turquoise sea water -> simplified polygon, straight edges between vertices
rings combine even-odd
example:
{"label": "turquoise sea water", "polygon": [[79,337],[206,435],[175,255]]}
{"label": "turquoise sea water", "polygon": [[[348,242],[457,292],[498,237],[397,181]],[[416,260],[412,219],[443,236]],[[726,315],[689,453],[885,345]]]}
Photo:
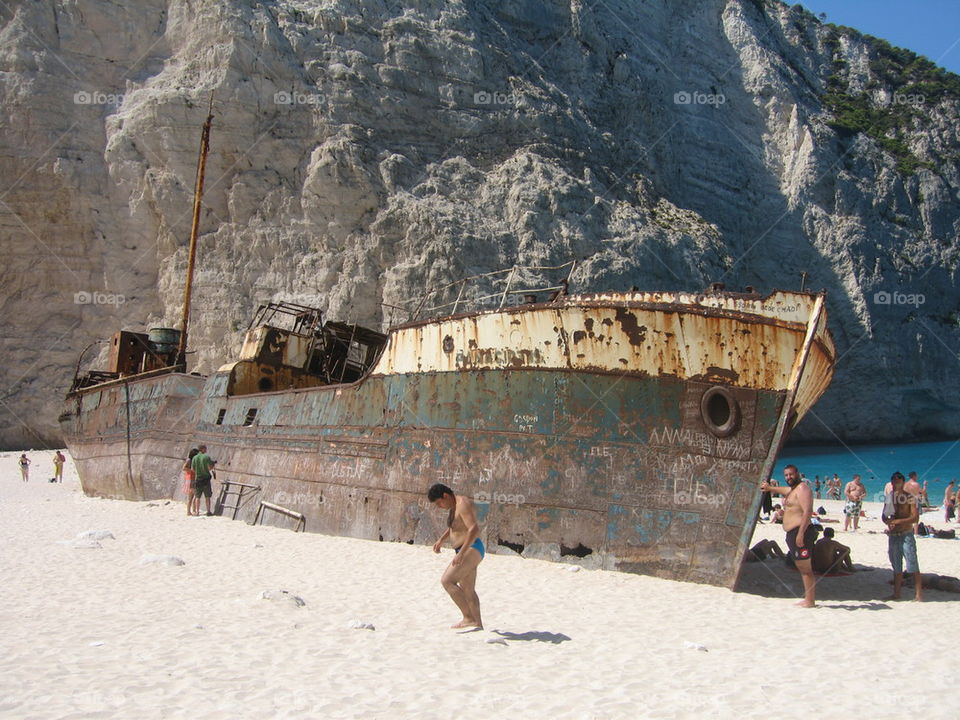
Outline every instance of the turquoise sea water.
{"label": "turquoise sea water", "polygon": [[[928,497],[932,505],[942,505],[944,490],[950,479],[960,479],[960,440],[956,441],[859,445],[828,445],[785,447],[777,460],[774,475],[782,484],[783,468],[788,464],[794,464],[813,483],[816,474],[822,479],[837,473],[845,486],[855,472],[860,474],[868,493],[868,500],[882,500],[882,491],[893,472],[899,471],[906,475],[911,471],[917,471],[920,483],[928,481]],[[824,487],[822,497],[828,497]]]}

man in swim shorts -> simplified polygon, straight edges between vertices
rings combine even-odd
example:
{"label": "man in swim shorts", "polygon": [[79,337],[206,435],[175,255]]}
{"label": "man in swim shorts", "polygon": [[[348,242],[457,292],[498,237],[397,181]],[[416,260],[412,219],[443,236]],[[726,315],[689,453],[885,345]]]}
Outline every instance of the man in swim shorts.
{"label": "man in swim shorts", "polygon": [[434,545],[432,550],[439,554],[444,542],[449,539],[455,550],[455,555],[442,575],[441,584],[462,613],[462,619],[450,627],[457,628],[473,628],[482,629],[482,624],[479,599],[475,590],[477,569],[485,554],[484,546],[478,535],[480,530],[472,500],[465,496],[457,496],[448,486],[438,483],[431,486],[427,494],[429,501],[437,507],[448,510],[447,528]]}
{"label": "man in swim shorts", "polygon": [[759,489],[785,495],[783,503],[783,526],[786,533],[786,541],[790,555],[802,578],[804,589],[804,599],[796,604],[802,607],[815,607],[815,580],[812,569],[812,554],[818,530],[810,524],[810,520],[813,510],[813,494],[808,484],[803,482],[799,470],[793,465],[788,465],[783,469],[787,487],[773,486],[765,481]]}
{"label": "man in swim shorts", "polygon": [[855,474],[850,482],[846,485],[845,489],[846,503],[843,511],[845,516],[844,527],[844,531],[847,531],[852,521],[854,532],[858,529],[862,506],[863,499],[867,493],[864,484],[863,486],[860,474]]}

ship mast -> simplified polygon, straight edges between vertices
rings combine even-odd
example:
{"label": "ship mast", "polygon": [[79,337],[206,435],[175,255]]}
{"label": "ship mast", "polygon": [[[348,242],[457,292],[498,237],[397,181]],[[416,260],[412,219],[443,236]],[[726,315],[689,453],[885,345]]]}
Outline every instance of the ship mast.
{"label": "ship mast", "polygon": [[212,112],[213,96],[211,91],[207,117],[203,127],[197,169],[187,271],[182,318],[176,364],[181,371],[186,372],[186,351],[192,287],[202,195],[203,191],[205,167],[209,144],[210,133],[213,116]]}

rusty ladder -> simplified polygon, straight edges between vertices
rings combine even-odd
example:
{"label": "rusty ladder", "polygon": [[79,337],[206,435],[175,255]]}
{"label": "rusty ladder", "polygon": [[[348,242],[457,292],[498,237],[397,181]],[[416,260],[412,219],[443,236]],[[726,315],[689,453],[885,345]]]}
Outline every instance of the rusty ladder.
{"label": "rusty ladder", "polygon": [[[219,514],[223,515],[223,510],[233,510],[231,519],[235,520],[239,510],[245,503],[244,494],[248,492],[247,501],[257,492],[261,490],[260,486],[229,480],[225,480],[221,482],[220,491],[216,505]],[[236,496],[234,504],[226,504],[226,499],[231,496]]]}

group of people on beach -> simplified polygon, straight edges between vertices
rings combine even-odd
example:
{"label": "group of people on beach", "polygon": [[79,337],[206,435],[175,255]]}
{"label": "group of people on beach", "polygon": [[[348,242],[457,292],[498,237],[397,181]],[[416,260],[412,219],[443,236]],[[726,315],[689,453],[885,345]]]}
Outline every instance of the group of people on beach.
{"label": "group of people on beach", "polygon": [[[804,588],[804,598],[798,604],[804,607],[814,607],[816,582],[813,571],[827,572],[843,569],[853,571],[848,548],[835,541],[832,532],[823,540],[817,541],[819,530],[813,506],[814,494],[809,482],[805,482],[796,466],[791,464],[784,468],[785,487],[768,480],[760,488],[762,492],[785,496],[779,516],[785,531],[789,557],[801,575]],[[922,505],[922,489],[914,472],[910,472],[910,481],[898,470],[892,476],[884,491],[884,508],[881,518],[887,526],[888,554],[894,574],[892,600],[900,599],[903,582],[904,570],[913,577],[916,601],[923,601],[923,589],[917,554],[915,537]],[[862,502],[867,493],[858,475],[843,489],[847,495],[845,531],[852,521],[854,532],[858,528]],[[772,551],[769,540],[763,548],[754,548],[764,554]],[[820,558],[816,557],[818,546],[825,542],[825,550]]]}
{"label": "group of people on beach", "polygon": [[187,515],[196,516],[200,514],[200,501],[203,496],[206,502],[206,516],[211,516],[212,480],[215,476],[214,468],[216,463],[207,453],[207,447],[202,444],[190,450],[182,468],[183,472],[183,491],[187,499]]}
{"label": "group of people on beach", "polygon": [[[826,488],[828,499],[832,499],[839,500],[841,496],[841,488],[842,482],[838,475],[834,473],[833,477],[824,476],[822,483],[819,475],[816,475],[813,485],[816,499],[821,499],[822,490]],[[804,478],[805,482],[810,482]]]}
{"label": "group of people on beach", "polygon": [[[828,499],[841,499],[841,491],[842,481],[838,475],[834,474],[832,478],[825,475],[822,482],[819,475],[815,475],[812,482],[805,476],[800,477],[804,482],[812,486],[816,499],[821,499],[823,490],[826,490]],[[960,519],[955,510],[960,503],[960,486],[955,478],[950,481],[945,489],[943,504],[947,523],[956,516],[959,523]],[[931,507],[928,491],[928,482],[926,479],[920,486],[916,472],[909,472],[907,484],[911,488],[911,492],[918,491],[921,502],[921,507]],[[842,492],[849,502],[849,482]],[[852,482],[856,481],[863,488],[860,475],[854,475]],[[933,482],[938,483],[940,478],[934,478]],[[864,488],[863,496],[867,495]]]}
{"label": "group of people on beach", "polygon": [[[48,481],[52,483],[62,483],[63,479],[63,469],[66,458],[60,450],[57,450],[53,458],[54,470],[54,476]],[[18,463],[20,468],[21,476],[23,482],[29,482],[29,472],[32,461],[27,457],[26,453],[21,453]]]}

